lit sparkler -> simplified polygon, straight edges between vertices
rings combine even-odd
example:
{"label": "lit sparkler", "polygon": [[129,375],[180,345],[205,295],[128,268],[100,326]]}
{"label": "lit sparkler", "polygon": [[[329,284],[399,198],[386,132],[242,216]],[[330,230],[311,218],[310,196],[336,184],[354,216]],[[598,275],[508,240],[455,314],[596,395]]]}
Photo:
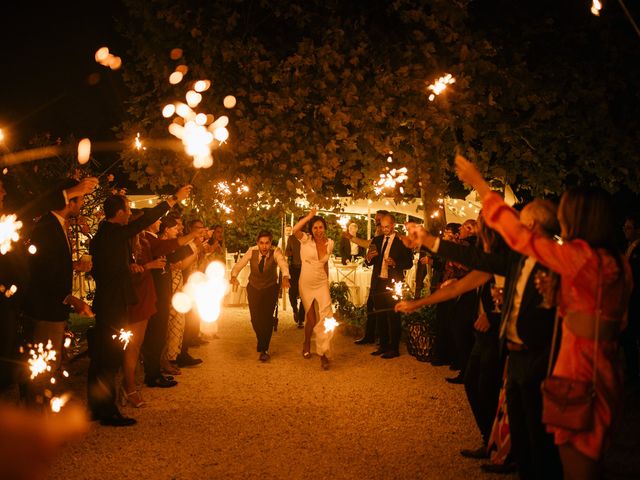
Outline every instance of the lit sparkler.
{"label": "lit sparkler", "polygon": [[225,268],[221,262],[211,262],[206,268],[205,273],[199,272],[194,272],[188,279],[183,292],[176,292],[172,299],[172,304],[175,310],[181,313],[186,313],[195,308],[203,321],[207,323],[211,323],[216,322],[220,314],[222,302],[228,290],[229,285],[228,281],[224,278]]}
{"label": "lit sparkler", "polygon": [[333,332],[335,329],[339,324],[336,320],[335,318],[331,317],[324,319],[324,325],[323,323],[324,328],[324,332],[325,334],[331,332]]}
{"label": "lit sparkler", "polygon": [[402,300],[405,293],[410,291],[409,287],[405,282],[401,281],[392,281],[393,287],[387,287],[387,291],[388,290],[392,292],[392,298],[396,300]]}
{"label": "lit sparkler", "polygon": [[[399,184],[403,183],[404,181],[408,179],[407,173],[408,171],[406,167],[396,169],[394,168],[389,170],[385,173],[381,173],[379,179],[376,183],[374,187],[375,193],[379,195],[385,188],[394,189]],[[404,193],[404,188],[400,185],[400,193]]]}
{"label": "lit sparkler", "polygon": [[136,135],[136,137],[134,143],[136,150],[146,150],[146,147],[144,147],[140,138],[140,134],[139,131]]}
{"label": "lit sparkler", "polygon": [[100,64],[113,70],[118,70],[122,65],[122,59],[118,56],[113,55],[109,50],[108,47],[102,47],[95,52],[95,58],[96,62]]}
{"label": "lit sparkler", "polygon": [[591,13],[596,16],[598,16],[600,15],[600,11],[602,8],[602,3],[598,0],[593,0],[592,3],[591,9]]}
{"label": "lit sparkler", "polygon": [[[161,112],[165,118],[171,118],[175,114],[182,117],[183,121],[178,120],[170,124],[169,129],[170,133],[181,140],[185,147],[187,154],[193,157],[193,167],[198,168],[210,168],[213,164],[213,157],[211,151],[213,147],[222,145],[229,139],[229,132],[226,127],[228,123],[228,117],[222,116],[215,120],[213,115],[192,110],[198,106],[203,100],[202,93],[209,89],[211,82],[205,79],[194,82],[191,89],[185,94],[186,104],[178,102],[173,105],[166,105]],[[180,64],[169,77],[169,82],[174,85],[180,83],[188,71],[188,67]],[[235,97],[227,96],[224,101],[225,108],[232,108],[235,104]],[[232,103],[229,97],[233,99]]]}
{"label": "lit sparkler", "polygon": [[5,285],[1,284],[0,285],[0,294],[4,294],[6,298],[9,298],[14,295],[17,291],[17,286],[15,285],[11,285],[8,289]]}
{"label": "lit sparkler", "polygon": [[57,413],[59,413],[62,407],[66,404],[70,397],[70,395],[68,394],[64,394],[59,397],[55,397],[51,398],[50,403],[50,407],[52,412]]}
{"label": "lit sparkler", "polygon": [[42,373],[51,371],[51,362],[56,362],[56,352],[53,348],[51,340],[48,340],[46,345],[40,342],[37,346],[33,345],[29,352],[30,357],[28,360],[29,369],[31,373],[30,378],[32,380]]}
{"label": "lit sparkler", "polygon": [[342,216],[338,219],[337,223],[341,226],[343,230],[346,230],[348,225],[350,221],[350,217],[346,216]]}
{"label": "lit sparkler", "polygon": [[18,241],[20,237],[18,232],[22,227],[22,222],[17,220],[17,217],[15,214],[5,215],[0,216],[0,254],[5,255],[12,247],[11,243]]}
{"label": "lit sparkler", "polygon": [[91,141],[87,138],[83,138],[78,144],[78,160],[79,164],[84,165],[89,161],[91,152]]}
{"label": "lit sparkler", "polygon": [[121,328],[119,332],[119,334],[113,335],[112,334],[112,339],[114,339],[118,338],[118,342],[119,341],[124,344],[123,346],[123,350],[127,350],[126,349],[133,335],[132,331],[126,330],[125,330]]}
{"label": "lit sparkler", "polygon": [[435,97],[441,94],[447,87],[447,85],[455,83],[456,79],[450,74],[446,74],[445,76],[439,78],[432,84],[426,88],[432,92],[429,96],[429,101],[434,101]]}

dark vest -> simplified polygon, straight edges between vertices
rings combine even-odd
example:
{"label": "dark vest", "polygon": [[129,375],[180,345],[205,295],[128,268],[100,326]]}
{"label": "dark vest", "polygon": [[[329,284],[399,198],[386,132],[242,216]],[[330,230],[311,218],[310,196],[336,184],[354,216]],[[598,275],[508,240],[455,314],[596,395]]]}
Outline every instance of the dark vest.
{"label": "dark vest", "polygon": [[252,251],[252,255],[249,263],[250,267],[249,284],[256,289],[264,289],[272,286],[277,283],[277,263],[274,257],[274,250],[270,248],[268,256],[265,260],[263,271],[261,274],[259,270],[259,264],[261,256],[259,250],[256,249]]}

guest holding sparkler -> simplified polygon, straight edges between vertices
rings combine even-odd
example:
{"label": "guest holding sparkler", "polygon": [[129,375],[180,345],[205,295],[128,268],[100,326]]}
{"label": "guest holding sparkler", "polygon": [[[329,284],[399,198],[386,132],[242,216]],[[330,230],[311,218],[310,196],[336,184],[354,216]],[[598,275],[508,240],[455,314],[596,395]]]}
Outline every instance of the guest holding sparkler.
{"label": "guest holding sparkler", "polygon": [[[158,241],[155,245],[155,250],[151,248],[151,244],[145,235],[140,233],[133,238],[132,253],[135,264],[143,269],[133,268],[133,285],[138,301],[135,305],[131,306],[128,311],[128,327],[132,334],[130,342],[124,352],[123,367],[123,384],[121,392],[121,399],[123,404],[128,404],[137,408],[142,407],[145,403],[135,382],[135,371],[146,332],[149,320],[156,312],[157,298],[152,272],[163,270],[166,266],[166,260],[165,255],[188,243],[194,238],[196,234],[169,240]],[[160,220],[158,220],[148,228],[155,231],[159,228]],[[132,219],[136,219],[144,213],[141,209],[133,213]]]}
{"label": "guest holding sparkler", "polygon": [[[64,329],[64,323],[68,317],[69,306],[63,304],[65,299],[78,310],[88,313],[89,309],[84,302],[71,296],[72,268],[69,244],[59,222],[53,225],[48,221],[56,218],[51,211],[56,211],[65,215],[70,211],[77,212],[85,194],[92,193],[98,182],[97,178],[87,177],[79,182],[71,181],[61,184],[24,205],[16,213],[17,218],[27,222],[44,213],[43,219],[34,232],[35,236],[33,240],[40,244],[34,247],[36,254],[28,255],[22,245],[16,244],[4,254],[0,254],[0,328],[0,388],[12,382],[17,349],[18,316],[25,303],[25,295],[28,294],[32,299],[26,306],[34,319],[44,321],[41,325],[46,330],[49,325],[58,332]],[[0,214],[4,213],[4,200],[7,193],[0,179]],[[45,258],[51,259],[53,254],[53,264],[47,269]],[[53,235],[44,225],[51,225],[57,233]],[[52,253],[60,244],[62,238],[62,252]],[[33,286],[29,287],[29,274],[34,275]],[[60,335],[60,345],[57,350],[59,358],[61,354],[62,340]],[[29,322],[29,331],[34,329],[33,322]],[[57,343],[58,337],[50,337]],[[46,305],[38,303],[41,298]],[[17,220],[13,226],[19,225]],[[42,246],[42,252],[37,251]]]}
{"label": "guest holding sparkler", "polygon": [[[165,269],[153,269],[151,273],[156,296],[155,311],[149,319],[145,337],[141,348],[144,359],[144,377],[145,385],[149,387],[167,388],[176,387],[177,383],[171,376],[180,372],[167,361],[162,362],[166,342],[172,292],[172,277],[171,270],[165,262]],[[175,262],[192,254],[192,249],[188,245],[198,234],[200,229],[195,228],[187,235],[173,239],[162,240],[158,238],[161,223],[160,219],[145,229],[143,237],[149,244],[152,258]],[[170,374],[164,377],[163,373]]]}
{"label": "guest holding sparkler", "polygon": [[493,193],[474,165],[459,154],[456,158],[456,170],[460,179],[475,188],[483,200],[483,213],[488,225],[497,230],[511,248],[537,260],[561,276],[558,294],[558,312],[562,319],[562,336],[553,375],[578,382],[591,382],[595,392],[594,402],[591,406],[592,425],[580,425],[576,430],[561,426],[558,418],[547,424],[547,430],[554,434],[566,478],[594,479],[600,476],[599,466],[614,417],[618,412],[622,384],[617,346],[620,333],[625,328],[627,308],[633,283],[631,271],[626,258],[617,251],[611,234],[615,227],[611,213],[614,209],[611,198],[605,191],[593,188],[576,188],[566,191],[562,196],[558,212],[563,244],[546,238],[526,228],[513,210],[509,208],[497,194]]}
{"label": "guest holding sparkler", "polygon": [[277,268],[279,267],[282,273],[282,288],[289,288],[289,272],[286,260],[279,248],[272,249],[272,233],[264,230],[258,233],[257,245],[250,248],[236,265],[232,269],[230,282],[234,285],[239,285],[237,277],[241,270],[249,263],[251,271],[248,281],[247,291],[251,321],[257,340],[257,350],[260,362],[267,362],[270,358],[269,347],[273,329],[273,315],[277,300],[279,290]]}
{"label": "guest holding sparkler", "polygon": [[413,262],[412,250],[406,247],[395,231],[395,219],[392,214],[388,213],[381,216],[381,228],[382,234],[375,237],[372,242],[376,249],[367,253],[366,261],[373,266],[371,289],[375,310],[379,312],[377,317],[380,340],[379,348],[371,354],[386,359],[391,359],[399,356],[399,348],[401,329],[401,323],[400,314],[393,311],[394,303],[392,288],[394,283],[404,281],[404,270],[411,269]]}
{"label": "guest holding sparkler", "polygon": [[[51,211],[42,216],[30,233],[30,242],[33,247],[32,254],[28,255],[29,281],[23,304],[21,322],[27,341],[34,345],[52,343],[52,348],[56,353],[56,360],[51,364],[54,374],[60,367],[63,355],[63,344],[66,325],[72,307],[80,315],[93,317],[93,313],[88,305],[82,300],[72,295],[73,270],[72,251],[72,243],[68,237],[68,220],[79,215],[84,202],[84,194],[69,200],[64,208]],[[28,403],[33,403],[43,390],[42,385],[31,382],[21,384],[21,391]],[[68,188],[77,187],[79,182],[69,179],[64,186]]]}
{"label": "guest holding sparkler", "polygon": [[[325,329],[325,320],[333,317],[328,277],[328,261],[334,246],[334,241],[326,237],[326,221],[321,217],[316,215],[317,210],[314,208],[293,227],[293,234],[301,243],[300,253],[302,265],[299,286],[301,299],[306,313],[305,320],[305,337],[303,345],[303,357],[308,360],[311,356],[311,337],[315,331],[316,337],[316,350],[321,359],[321,365],[324,370],[329,368],[330,343],[333,335],[333,329]],[[303,233],[303,229],[308,224],[312,234]]]}
{"label": "guest holding sparkler", "polygon": [[[197,247],[196,260],[192,263],[186,266],[182,273],[185,283],[193,272],[197,271],[205,272],[207,266],[213,261],[217,261],[226,266],[226,249],[224,239],[224,231],[222,225],[215,225],[209,230],[206,229],[202,220],[198,218],[194,218],[187,222],[187,234],[196,231],[201,232],[200,237],[202,240],[191,245]],[[197,347],[209,343],[204,337],[200,330],[200,318],[195,308],[185,314],[185,327],[181,350],[181,358],[186,358],[189,347]],[[214,338],[218,339],[218,321],[208,323],[207,334]]]}
{"label": "guest holding sparkler", "polygon": [[[60,365],[65,327],[72,307],[80,315],[93,316],[90,307],[82,300],[72,295],[73,267],[71,242],[68,237],[68,221],[72,218],[78,217],[84,202],[84,195],[80,195],[68,201],[63,209],[53,210],[42,216],[30,233],[30,242],[35,248],[35,252],[28,257],[30,282],[26,293],[23,310],[23,322],[26,329],[32,332],[31,342],[35,344],[51,340],[54,349],[58,352],[56,366]],[[65,186],[69,188],[77,186],[79,182],[70,179]]]}
{"label": "guest holding sparkler", "polygon": [[[466,365],[464,379],[465,391],[473,414],[483,439],[483,445],[475,450],[462,449],[461,454],[466,457],[477,458],[489,458],[488,445],[497,408],[502,377],[503,365],[500,357],[499,336],[500,312],[495,309],[492,297],[493,275],[487,272],[474,270],[459,280],[437,290],[427,297],[411,301],[401,301],[395,307],[395,311],[409,313],[424,306],[437,304],[452,299],[479,288],[480,292],[474,305],[474,344]],[[487,253],[503,254],[506,249],[504,242],[497,232],[487,228],[480,216],[478,223],[479,229],[477,246]]]}
{"label": "guest holding sparkler", "polygon": [[[199,365],[203,360],[191,357],[188,352],[188,345],[183,343],[185,326],[185,314],[177,311],[170,304],[166,343],[161,362],[162,367],[168,374],[178,374],[179,370],[173,371],[172,363],[179,367],[189,367]],[[179,251],[172,252],[167,257],[171,273],[171,296],[183,288],[183,270],[191,266],[197,258],[197,247],[192,242]],[[170,216],[162,217],[159,235],[160,240],[168,240],[177,239],[182,232],[182,223]],[[190,236],[193,240],[200,239],[200,235],[194,237],[194,232],[202,232],[203,230],[193,229]]]}
{"label": "guest holding sparkler", "polygon": [[[505,389],[512,451],[520,476],[524,478],[560,478],[562,474],[557,449],[553,444],[553,437],[546,432],[542,419],[542,397],[540,385],[545,376],[551,345],[555,308],[544,304],[543,297],[536,287],[536,277],[546,269],[536,258],[523,255],[516,251],[484,253],[477,249],[435,237],[414,224],[407,224],[410,237],[419,237],[422,245],[439,255],[464,264],[474,269],[496,274],[505,277],[499,333],[502,350],[508,353]],[[555,205],[548,201],[537,199],[523,207],[519,220],[536,235],[551,239],[558,228]],[[493,473],[506,473],[510,471],[508,465],[487,464],[482,466],[483,470]]]}
{"label": "guest holding sparkler", "polygon": [[[357,345],[375,344],[376,338],[377,316],[374,312],[374,285],[377,280],[372,275],[370,282],[370,287],[366,305],[367,311],[367,317],[364,336],[354,342]],[[366,240],[356,237],[348,231],[343,233],[343,237],[362,248],[366,250],[365,257],[370,253],[372,254],[377,251],[374,243],[370,240]],[[382,234],[380,222],[383,215],[389,213],[385,210],[377,210],[375,216],[375,228],[374,237]]]}
{"label": "guest holding sparkler", "polygon": [[115,402],[115,375],[121,363],[123,350],[121,344],[112,337],[128,324],[127,309],[138,302],[133,286],[130,265],[131,254],[129,242],[131,238],[154,222],[176,203],[187,198],[191,189],[190,185],[181,188],[170,198],[151,209],[145,211],[139,219],[129,223],[131,212],[128,199],[122,195],[113,195],[105,200],[104,205],[105,220],[101,222],[90,246],[93,262],[92,274],[96,283],[96,291],[93,306],[96,316],[96,325],[89,338],[90,362],[88,374],[88,399],[92,417],[104,425],[115,426],[128,426],[137,423],[134,419],[123,416],[118,409]]}

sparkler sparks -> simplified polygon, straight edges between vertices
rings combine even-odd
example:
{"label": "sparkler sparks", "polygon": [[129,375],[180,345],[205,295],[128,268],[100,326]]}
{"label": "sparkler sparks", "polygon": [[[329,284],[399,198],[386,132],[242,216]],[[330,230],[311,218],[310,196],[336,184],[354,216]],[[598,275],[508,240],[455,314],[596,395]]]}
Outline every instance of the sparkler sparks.
{"label": "sparkler sparks", "polygon": [[1,284],[0,285],[0,294],[4,294],[6,298],[9,298],[14,295],[17,291],[17,286],[15,285],[11,285],[8,289],[5,285]]}
{"label": "sparkler sparks", "polygon": [[[203,99],[202,93],[208,90],[211,85],[210,80],[204,79],[195,81],[192,89],[185,93],[186,104],[180,103],[166,105],[161,112],[165,118],[171,118],[176,114],[182,118],[173,121],[169,127],[169,132],[183,141],[187,154],[193,157],[193,167],[198,168],[210,168],[213,164],[213,159],[211,151],[212,147],[218,147],[227,141],[229,137],[229,132],[226,127],[228,123],[228,117],[222,116],[214,121],[214,115],[201,112],[197,113],[193,109],[200,105]],[[180,64],[169,77],[169,82],[174,85],[180,83],[188,71],[188,67]],[[227,104],[228,95],[225,99],[225,107],[230,108]],[[232,102],[235,106],[235,97]]]}
{"label": "sparkler sparks", "polygon": [[189,311],[195,307],[202,320],[207,323],[212,323],[217,321],[221,311],[221,307],[223,299],[227,292],[229,284],[227,280],[224,278],[225,268],[221,262],[211,262],[206,268],[205,273],[199,272],[193,273],[188,279],[183,292],[176,292],[172,299],[172,305],[178,312],[185,313]]}
{"label": "sparkler sparks", "polygon": [[79,164],[84,165],[89,161],[91,152],[91,141],[87,138],[83,138],[78,144],[78,160]]}
{"label": "sparkler sparks", "polygon": [[600,11],[602,8],[602,3],[598,0],[593,0],[592,3],[591,9],[591,13],[596,16],[598,16],[600,15]]}
{"label": "sparkler sparks", "polygon": [[350,221],[350,217],[346,216],[341,216],[338,220],[337,222],[341,227],[344,230],[346,230],[347,226],[348,225]]}
{"label": "sparkler sparks", "polygon": [[68,394],[64,394],[59,397],[55,397],[51,398],[50,403],[50,407],[52,412],[57,413],[59,413],[62,407],[66,404],[70,397]]}
{"label": "sparkler sparks", "polygon": [[51,340],[48,340],[46,345],[40,343],[36,346],[32,346],[29,352],[30,357],[28,360],[29,369],[31,373],[30,378],[32,380],[42,373],[51,371],[51,367],[50,363],[56,361],[56,352],[53,348]]}
{"label": "sparkler sparks", "polygon": [[[380,177],[374,185],[374,191],[378,196],[385,189],[394,189],[397,185],[402,183],[408,179],[407,173],[408,171],[406,167],[396,169],[387,167],[387,171],[380,174]],[[393,158],[388,155],[387,160],[388,164],[393,162]],[[404,188],[400,185],[400,193],[404,194]]]}
{"label": "sparkler sparks", "polygon": [[118,338],[119,341],[124,344],[123,346],[123,350],[127,350],[126,349],[133,335],[132,331],[126,330],[125,330],[121,328],[118,335],[112,335],[112,339],[114,339]]}
{"label": "sparkler sparks", "polygon": [[20,237],[18,232],[22,227],[22,222],[17,220],[17,217],[15,214],[5,215],[0,216],[0,254],[5,255],[12,247],[11,243],[18,241]]}
{"label": "sparkler sparks", "polygon": [[102,47],[95,52],[95,58],[96,62],[100,64],[113,70],[117,70],[121,67],[122,63],[122,59],[118,56],[112,55],[107,47]]}
{"label": "sparkler sparks", "polygon": [[334,331],[337,326],[339,326],[339,324],[336,320],[335,318],[331,317],[324,319],[324,334]]}
{"label": "sparkler sparks", "polygon": [[146,150],[146,147],[144,147],[140,138],[140,134],[139,131],[136,135],[136,137],[134,143],[136,150]]}
{"label": "sparkler sparks", "polygon": [[441,94],[447,87],[447,85],[455,83],[456,79],[450,74],[446,74],[445,76],[439,78],[432,84],[427,87],[427,90],[433,91],[429,96],[429,101],[434,101],[435,97]]}
{"label": "sparkler sparks", "polygon": [[388,290],[392,292],[392,298],[396,300],[403,300],[404,294],[410,291],[409,287],[405,282],[401,281],[393,281],[393,287],[387,287],[387,291]]}
{"label": "sparkler sparks", "polygon": [[223,104],[225,108],[230,109],[235,107],[236,103],[236,98],[231,95],[227,95],[223,100]]}

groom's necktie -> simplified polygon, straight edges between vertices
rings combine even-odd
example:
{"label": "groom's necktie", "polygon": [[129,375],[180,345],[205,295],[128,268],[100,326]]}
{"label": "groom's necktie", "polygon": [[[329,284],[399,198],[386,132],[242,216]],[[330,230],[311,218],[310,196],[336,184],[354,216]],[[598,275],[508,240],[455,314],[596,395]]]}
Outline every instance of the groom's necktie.
{"label": "groom's necktie", "polygon": [[263,273],[265,262],[266,257],[267,256],[263,255],[261,257],[260,263],[259,261],[258,269],[260,273]]}

